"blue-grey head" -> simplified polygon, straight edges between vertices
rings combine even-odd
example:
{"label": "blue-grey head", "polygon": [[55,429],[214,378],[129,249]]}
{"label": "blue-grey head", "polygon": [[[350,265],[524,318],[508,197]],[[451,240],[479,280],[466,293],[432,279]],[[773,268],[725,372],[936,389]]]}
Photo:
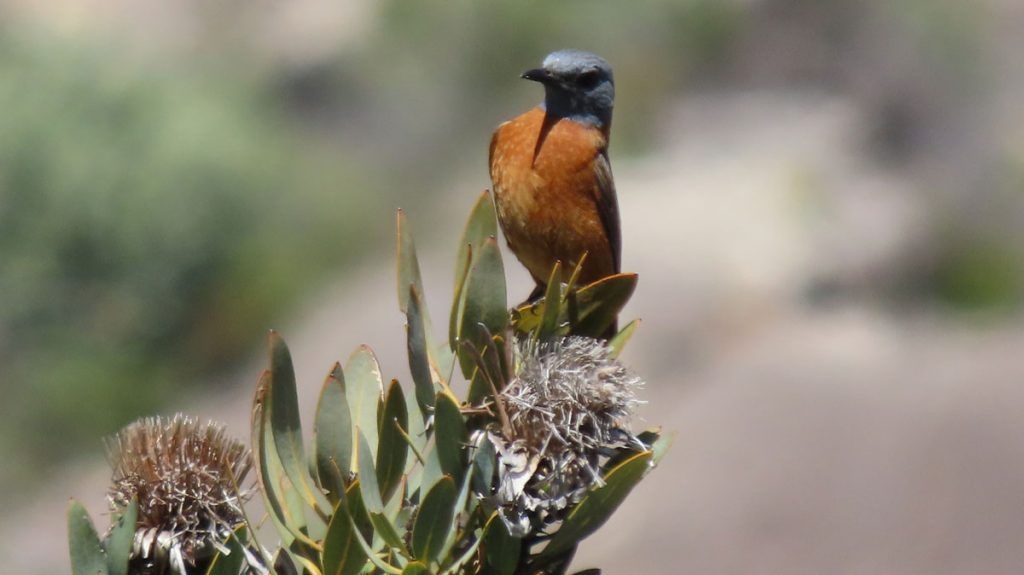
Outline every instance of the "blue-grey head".
{"label": "blue-grey head", "polygon": [[522,78],[539,82],[545,86],[544,108],[550,114],[597,126],[608,131],[611,122],[614,99],[614,84],[611,66],[602,58],[592,53],[578,50],[565,49],[551,53],[543,61],[541,67],[523,72]]}

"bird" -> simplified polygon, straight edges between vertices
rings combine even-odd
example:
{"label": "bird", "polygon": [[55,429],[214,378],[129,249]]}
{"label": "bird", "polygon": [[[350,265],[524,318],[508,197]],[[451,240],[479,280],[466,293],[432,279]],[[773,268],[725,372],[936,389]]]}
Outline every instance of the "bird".
{"label": "bird", "polygon": [[584,285],[621,272],[621,235],[618,203],[608,152],[614,97],[613,71],[608,62],[595,53],[563,48],[544,57],[541,67],[523,72],[521,78],[540,83],[544,89],[544,99],[539,105],[498,126],[490,141],[489,168],[498,219],[509,247],[537,283],[527,302],[541,298],[556,262],[561,262],[562,282],[567,282],[582,260],[577,285]]}

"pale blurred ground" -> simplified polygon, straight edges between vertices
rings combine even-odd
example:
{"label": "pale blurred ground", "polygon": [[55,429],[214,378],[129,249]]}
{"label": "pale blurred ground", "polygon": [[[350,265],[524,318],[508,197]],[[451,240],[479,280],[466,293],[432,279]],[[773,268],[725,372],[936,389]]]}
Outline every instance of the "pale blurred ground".
{"label": "pale blurred ground", "polygon": [[[648,380],[641,425],[659,425],[676,436],[673,449],[603,530],[581,547],[574,567],[601,566],[605,573],[1000,574],[1024,572],[1024,327],[1018,311],[1000,315],[951,312],[929,301],[879,296],[902,284],[915,267],[906,263],[936,238],[928,220],[933,202],[988,213],[963,197],[943,198],[927,188],[952,178],[969,187],[983,167],[966,160],[995,146],[1019,154],[1024,143],[1020,49],[1024,44],[1022,9],[1010,1],[985,3],[992,39],[993,92],[984,94],[984,106],[964,107],[908,96],[912,114],[926,115],[924,153],[896,166],[877,157],[876,78],[846,93],[799,81],[739,82],[732,88],[686,87],[665,103],[643,157],[612,153],[623,221],[624,268],[640,273],[640,284],[624,316],[644,319],[623,359]],[[324,373],[363,342],[377,350],[386,376],[405,377],[403,318],[397,310],[392,263],[385,257],[347,270],[280,327],[294,353],[305,414],[310,414]],[[62,469],[48,486],[0,525],[0,554],[8,573],[67,572],[63,508],[69,495],[80,499],[98,515],[107,471],[99,462]],[[419,242],[429,304],[436,317],[447,309],[458,226],[430,232],[439,218],[461,220],[487,181],[483,165],[469,165],[441,183],[435,202],[418,202],[409,215]],[[174,408],[227,422],[235,436],[246,437],[250,396],[262,359],[254,359],[226,377],[229,386],[211,398],[184,398]],[[908,71],[877,53],[850,56],[869,63],[852,74],[888,67],[881,82],[903,82]],[[339,34],[373,12],[355,4],[353,19],[314,18],[326,35]],[[530,291],[524,273],[506,252],[512,298]],[[316,49],[273,40],[283,57],[303,58]],[[938,119],[916,106],[939,106]],[[480,129],[480,159],[489,126]],[[302,2],[316,15],[317,2]]]}

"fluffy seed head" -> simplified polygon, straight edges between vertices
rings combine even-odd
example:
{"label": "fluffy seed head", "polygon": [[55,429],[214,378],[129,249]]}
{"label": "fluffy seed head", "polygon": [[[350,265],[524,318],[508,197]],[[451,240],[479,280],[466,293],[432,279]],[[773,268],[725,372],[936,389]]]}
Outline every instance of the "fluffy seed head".
{"label": "fluffy seed head", "polygon": [[501,461],[497,498],[510,529],[521,535],[529,531],[534,521],[549,522],[561,519],[561,510],[578,501],[593,486],[600,483],[601,463],[613,449],[627,445],[644,446],[628,429],[632,412],[639,402],[635,392],[644,382],[614,358],[606,343],[596,339],[572,336],[543,344],[532,340],[519,341],[516,348],[516,376],[498,397],[508,418],[508,425],[503,428],[493,427],[488,435]]}
{"label": "fluffy seed head", "polygon": [[155,566],[168,563],[179,572],[185,572],[185,563],[193,566],[221,544],[233,528],[243,521],[242,503],[251,493],[240,488],[252,464],[248,450],[242,444],[227,437],[223,426],[212,423],[201,425],[195,419],[179,414],[172,418],[152,417],[135,421],[107,440],[108,459],[113,469],[113,476],[108,498],[112,511],[121,512],[136,497],[140,505],[132,560]]}

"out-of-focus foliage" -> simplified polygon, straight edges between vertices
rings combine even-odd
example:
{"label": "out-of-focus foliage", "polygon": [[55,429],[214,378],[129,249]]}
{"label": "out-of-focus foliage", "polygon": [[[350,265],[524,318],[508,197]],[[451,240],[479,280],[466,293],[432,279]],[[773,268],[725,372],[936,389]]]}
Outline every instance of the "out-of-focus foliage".
{"label": "out-of-focus foliage", "polygon": [[[237,357],[291,300],[359,246],[362,220],[346,207],[365,200],[371,190],[349,177],[343,162],[314,153],[289,129],[265,91],[242,75],[197,66],[161,68],[116,48],[4,30],[0,37],[0,347],[0,374],[7,408],[0,424],[0,451],[8,462],[30,453],[46,460],[79,447],[74,438],[105,434],[183,388],[192,377]],[[4,465],[0,485],[16,480],[23,465]]]}

